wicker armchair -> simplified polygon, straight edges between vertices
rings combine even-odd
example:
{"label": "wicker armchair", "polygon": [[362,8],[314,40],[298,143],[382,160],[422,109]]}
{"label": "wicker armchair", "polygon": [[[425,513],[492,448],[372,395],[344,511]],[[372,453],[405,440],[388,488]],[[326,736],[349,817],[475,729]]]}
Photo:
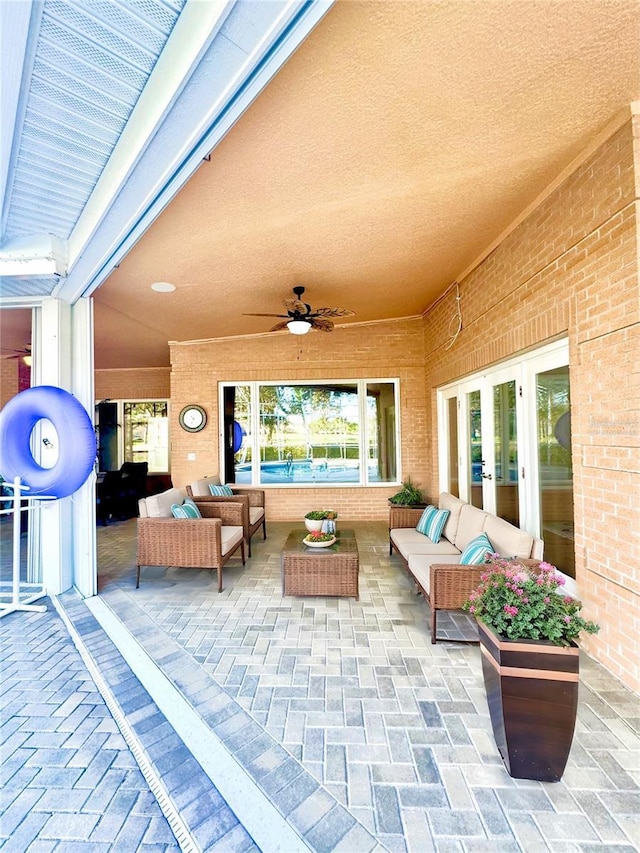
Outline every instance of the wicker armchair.
{"label": "wicker armchair", "polygon": [[245,542],[243,526],[243,503],[235,502],[220,506],[200,507],[202,519],[179,519],[163,517],[139,517],[138,522],[138,533],[136,567],[136,588],[139,587],[141,566],[171,566],[216,569],[218,577],[218,592],[222,591],[222,568],[239,549],[243,565],[245,565]]}
{"label": "wicker armchair", "polygon": [[233,496],[212,496],[209,490],[209,481],[218,485],[218,477],[200,479],[186,486],[187,495],[195,501],[204,516],[203,505],[230,502],[241,502],[244,508],[243,519],[243,528],[248,550],[248,556],[251,557],[251,538],[256,531],[262,527],[264,541],[266,538],[265,491],[260,489],[231,486],[233,492]]}

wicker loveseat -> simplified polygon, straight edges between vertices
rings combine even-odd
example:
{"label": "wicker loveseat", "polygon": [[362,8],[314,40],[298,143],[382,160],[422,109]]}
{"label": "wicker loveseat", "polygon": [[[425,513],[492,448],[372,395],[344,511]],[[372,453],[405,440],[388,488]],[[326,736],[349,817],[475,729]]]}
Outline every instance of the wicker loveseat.
{"label": "wicker loveseat", "polygon": [[209,484],[220,485],[219,477],[217,476],[207,477],[193,482],[186,487],[187,494],[194,499],[204,516],[203,505],[230,502],[241,502],[243,506],[243,528],[248,550],[248,556],[251,557],[251,538],[256,531],[262,527],[264,541],[266,538],[265,491],[260,489],[231,486],[234,495],[230,496],[211,495]]}
{"label": "wicker loveseat", "polygon": [[170,566],[200,568],[216,570],[218,578],[218,592],[222,591],[222,569],[232,556],[239,551],[244,566],[245,560],[243,517],[244,507],[240,501],[200,507],[202,518],[173,518],[171,507],[174,503],[181,504],[185,496],[181,489],[173,488],[160,494],[139,500],[139,510],[136,567],[136,588],[139,587],[141,566]]}
{"label": "wicker loveseat", "polygon": [[390,506],[389,536],[390,554],[396,551],[419,590],[428,601],[431,612],[431,641],[436,643],[437,611],[459,609],[479,583],[484,569],[482,565],[460,565],[461,554],[472,539],[483,533],[488,537],[496,553],[506,556],[539,561],[543,555],[543,542],[506,521],[470,505],[446,492],[439,495],[438,507],[450,511],[440,542],[434,542],[415,528],[424,510]]}

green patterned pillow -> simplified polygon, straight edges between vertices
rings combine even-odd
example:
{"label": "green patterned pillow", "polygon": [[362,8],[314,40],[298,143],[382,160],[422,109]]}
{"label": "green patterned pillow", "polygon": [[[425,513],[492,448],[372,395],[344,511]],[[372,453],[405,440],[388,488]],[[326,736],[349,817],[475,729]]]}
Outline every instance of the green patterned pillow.
{"label": "green patterned pillow", "polygon": [[469,542],[461,555],[460,564],[469,565],[480,564],[484,562],[487,555],[494,552],[494,548],[486,534],[482,533]]}
{"label": "green patterned pillow", "polygon": [[233,492],[230,486],[224,485],[209,484],[209,488],[211,495],[216,496],[233,496]]}

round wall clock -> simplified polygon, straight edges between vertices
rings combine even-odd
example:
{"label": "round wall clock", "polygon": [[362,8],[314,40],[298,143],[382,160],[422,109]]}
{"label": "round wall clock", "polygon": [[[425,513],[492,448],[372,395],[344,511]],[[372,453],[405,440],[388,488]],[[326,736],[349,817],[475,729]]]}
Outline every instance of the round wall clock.
{"label": "round wall clock", "polygon": [[205,410],[199,405],[191,404],[184,407],[179,414],[179,422],[181,427],[188,432],[197,432],[203,429],[207,421],[207,415]]}

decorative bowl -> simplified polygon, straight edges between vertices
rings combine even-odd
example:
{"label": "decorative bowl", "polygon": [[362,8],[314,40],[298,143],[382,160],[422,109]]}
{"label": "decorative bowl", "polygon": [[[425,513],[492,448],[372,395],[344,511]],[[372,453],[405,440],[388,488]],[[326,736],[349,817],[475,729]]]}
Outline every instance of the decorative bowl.
{"label": "decorative bowl", "polygon": [[329,540],[320,542],[316,541],[309,537],[305,537],[302,542],[309,547],[320,548],[328,547],[332,545],[337,541],[335,536]]}
{"label": "decorative bowl", "polygon": [[316,531],[321,531],[324,523],[324,519],[320,519],[314,520],[305,518],[304,520],[305,526],[309,532]]}

